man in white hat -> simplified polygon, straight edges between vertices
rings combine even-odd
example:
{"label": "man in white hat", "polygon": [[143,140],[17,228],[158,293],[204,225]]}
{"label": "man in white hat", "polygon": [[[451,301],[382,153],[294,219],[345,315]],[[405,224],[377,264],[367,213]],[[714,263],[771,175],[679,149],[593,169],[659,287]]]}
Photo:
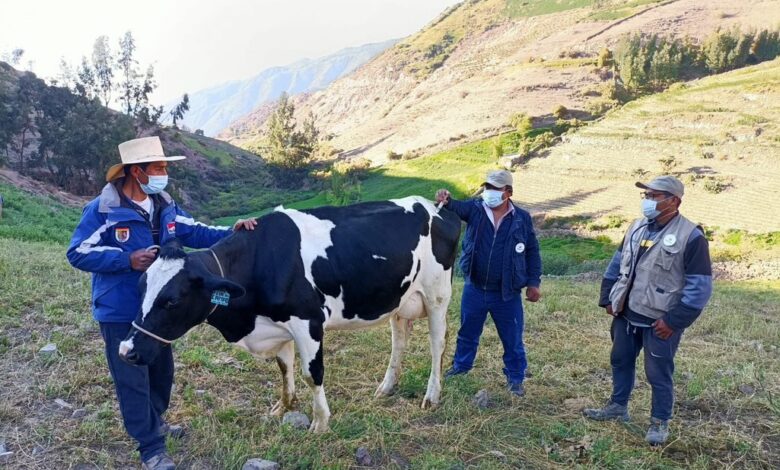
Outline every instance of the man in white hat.
{"label": "man in white hat", "polygon": [[451,200],[449,191],[441,188],[436,194],[436,202],[446,202],[445,207],[455,212],[467,225],[462,247],[460,265],[465,281],[461,305],[461,322],[452,366],[445,374],[445,378],[467,373],[473,366],[487,313],[491,314],[504,349],[504,371],[509,391],[520,398],[525,392],[523,385],[527,364],[523,340],[524,319],[521,292],[526,289],[526,301],[535,302],[540,299],[541,257],[530,214],[513,203],[510,198],[513,192],[511,173],[505,170],[490,171],[482,187],[481,198],[467,201]]}
{"label": "man in white hat", "polygon": [[711,265],[707,240],[701,227],[681,215],[679,209],[684,192],[684,185],[675,176],[660,176],[647,183],[636,182],[636,186],[643,189],[641,209],[643,216],[632,223],[607,269],[602,282],[599,304],[613,318],[611,327],[612,349],[610,358],[613,378],[613,388],[611,398],[603,408],[591,408],[582,410],[586,417],[596,420],[629,420],[628,403],[634,385],[636,360],[641,350],[644,349],[645,372],[652,389],[652,401],[650,425],[646,434],[646,441],[652,445],[661,445],[667,441],[674,400],[673,376],[675,355],[684,330],[698,318],[712,294]]}
{"label": "man in white hat", "polygon": [[[99,196],[88,204],[73,235],[67,253],[68,260],[76,268],[92,273],[92,301],[93,317],[98,321],[105,344],[105,354],[114,383],[120,409],[126,430],[138,443],[144,469],[165,470],[174,469],[174,463],[166,453],[165,436],[182,437],[182,427],[168,425],[161,417],[168,407],[174,374],[174,366],[171,348],[167,348],[152,365],[141,367],[129,365],[118,357],[119,344],[127,335],[140,308],[141,298],[138,289],[139,278],[157,257],[157,247],[174,238],[179,239],[183,245],[194,248],[207,248],[233,232],[229,227],[211,227],[196,222],[174,202],[170,195],[164,191],[168,181],[167,162],[182,160],[185,156],[165,156],[158,136],[129,140],[119,145],[121,162],[111,167],[105,176],[108,182]],[[232,228],[254,230],[256,220],[238,220]]]}

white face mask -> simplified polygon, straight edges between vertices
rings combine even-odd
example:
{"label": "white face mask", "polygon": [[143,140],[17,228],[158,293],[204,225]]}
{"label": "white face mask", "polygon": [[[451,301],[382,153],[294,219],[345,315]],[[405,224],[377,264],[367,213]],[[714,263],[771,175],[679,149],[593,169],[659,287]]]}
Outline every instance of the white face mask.
{"label": "white face mask", "polygon": [[485,203],[491,208],[495,208],[502,204],[504,200],[503,195],[503,191],[489,189],[485,189],[482,194],[482,198]]}

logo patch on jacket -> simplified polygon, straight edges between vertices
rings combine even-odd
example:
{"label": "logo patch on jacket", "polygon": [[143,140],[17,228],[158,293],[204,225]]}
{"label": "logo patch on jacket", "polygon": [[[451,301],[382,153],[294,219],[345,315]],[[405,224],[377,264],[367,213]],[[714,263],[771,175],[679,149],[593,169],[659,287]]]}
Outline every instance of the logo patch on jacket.
{"label": "logo patch on jacket", "polygon": [[116,228],[115,231],[115,237],[118,242],[123,243],[127,242],[129,240],[130,236],[130,228]]}
{"label": "logo patch on jacket", "polygon": [[176,229],[176,223],[172,221],[167,223],[167,231],[169,235],[175,235]]}

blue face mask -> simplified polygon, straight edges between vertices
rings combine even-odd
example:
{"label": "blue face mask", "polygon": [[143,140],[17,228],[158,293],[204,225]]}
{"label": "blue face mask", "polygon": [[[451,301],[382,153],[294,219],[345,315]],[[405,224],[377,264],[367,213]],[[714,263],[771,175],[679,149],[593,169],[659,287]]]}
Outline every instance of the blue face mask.
{"label": "blue face mask", "polygon": [[657,209],[657,201],[649,199],[643,199],[641,202],[641,209],[642,213],[647,219],[652,220],[656,218],[661,213]]}
{"label": "blue face mask", "polygon": [[[665,201],[670,198],[668,196],[667,198],[657,201],[650,199],[643,199],[641,202],[641,206],[642,214],[649,220],[653,220],[659,217],[663,212],[667,212],[669,210],[659,211],[657,208],[658,203]],[[670,209],[674,209],[673,207]]]}
{"label": "blue face mask", "polygon": [[168,181],[168,175],[147,175],[148,179],[148,183],[145,184],[138,181],[140,185],[143,192],[149,195],[153,194],[157,194],[161,192],[166,188]]}
{"label": "blue face mask", "polygon": [[485,203],[491,208],[495,208],[502,204],[504,200],[503,195],[503,191],[487,189],[485,189],[482,194],[482,198]]}

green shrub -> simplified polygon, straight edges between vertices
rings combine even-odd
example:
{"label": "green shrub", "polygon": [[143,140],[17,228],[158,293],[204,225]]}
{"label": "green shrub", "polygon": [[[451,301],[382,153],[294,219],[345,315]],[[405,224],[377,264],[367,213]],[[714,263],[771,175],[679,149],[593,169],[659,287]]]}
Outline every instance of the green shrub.
{"label": "green shrub", "polygon": [[713,194],[717,194],[722,192],[727,189],[729,185],[719,178],[715,177],[710,177],[705,181],[703,186],[704,190],[708,192]]}
{"label": "green shrub", "polygon": [[509,124],[516,129],[519,134],[524,135],[531,131],[533,128],[533,122],[531,117],[525,113],[515,113],[510,117]]}
{"label": "green shrub", "polygon": [[570,256],[563,253],[549,252],[542,250],[541,253],[543,270],[543,274],[548,275],[564,275],[568,274],[570,270],[578,264],[575,259]]}
{"label": "green shrub", "polygon": [[552,115],[555,117],[559,120],[564,119],[568,114],[568,109],[564,106],[560,104],[553,108]]}
{"label": "green shrub", "polygon": [[597,66],[601,68],[604,67],[612,67],[614,63],[613,55],[611,50],[605,47],[600,50],[597,62]]}

